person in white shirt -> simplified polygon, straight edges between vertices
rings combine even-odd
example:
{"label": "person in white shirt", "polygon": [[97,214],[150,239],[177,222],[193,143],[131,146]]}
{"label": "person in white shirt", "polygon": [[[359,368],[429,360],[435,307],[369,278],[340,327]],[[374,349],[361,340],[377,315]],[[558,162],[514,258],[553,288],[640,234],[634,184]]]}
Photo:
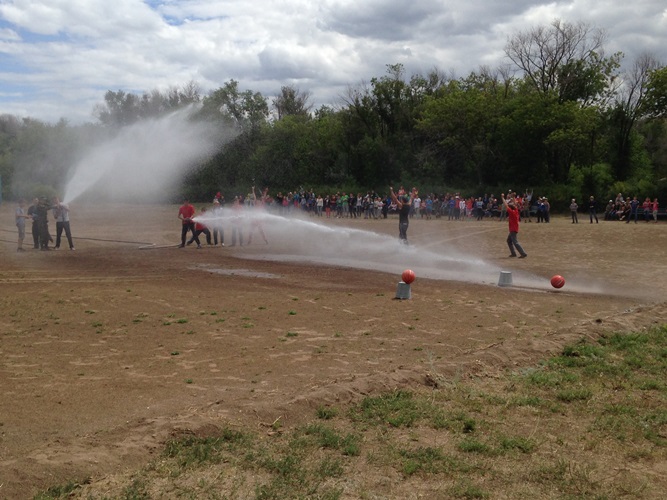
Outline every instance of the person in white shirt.
{"label": "person in white shirt", "polygon": [[69,205],[61,203],[58,197],[54,197],[52,211],[53,209],[53,214],[56,221],[56,240],[55,249],[59,249],[61,241],[61,237],[64,229],[70,250],[75,250],[71,233],[69,213]]}
{"label": "person in white shirt", "polygon": [[420,214],[421,206],[421,199],[418,195],[413,201],[413,210],[411,213],[411,217],[413,217],[416,215]]}

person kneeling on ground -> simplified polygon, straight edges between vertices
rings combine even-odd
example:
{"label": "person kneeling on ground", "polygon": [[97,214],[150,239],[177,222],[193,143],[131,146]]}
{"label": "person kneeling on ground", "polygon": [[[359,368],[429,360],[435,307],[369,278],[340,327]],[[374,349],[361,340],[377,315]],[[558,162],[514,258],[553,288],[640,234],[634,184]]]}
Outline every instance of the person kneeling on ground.
{"label": "person kneeling on ground", "polygon": [[[211,233],[209,229],[202,223],[198,221],[195,221],[195,231],[191,239],[187,243],[187,245],[191,245],[195,240],[197,243],[197,247],[198,249],[202,248],[198,236],[203,233],[206,237],[207,244],[210,245],[212,244],[211,237]],[[201,215],[205,214],[206,210],[203,206],[201,209]]]}

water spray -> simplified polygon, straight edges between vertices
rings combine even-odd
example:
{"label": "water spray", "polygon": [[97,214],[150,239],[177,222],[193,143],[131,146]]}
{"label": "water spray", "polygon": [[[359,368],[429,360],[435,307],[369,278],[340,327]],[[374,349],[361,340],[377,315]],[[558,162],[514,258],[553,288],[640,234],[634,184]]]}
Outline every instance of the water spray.
{"label": "water spray", "polygon": [[[249,226],[253,223],[261,223],[271,244],[265,250],[244,253],[243,257],[250,259],[289,262],[305,262],[377,271],[400,275],[407,266],[421,277],[482,284],[493,284],[501,269],[487,261],[440,246],[437,251],[414,245],[401,244],[396,237],[355,228],[327,225],[297,216],[286,217],[259,210],[245,210],[238,212],[228,208],[217,208],[193,219],[212,229],[228,229],[235,224]],[[527,273],[515,272],[514,285],[525,288],[548,290],[548,279]]]}
{"label": "water spray", "polygon": [[158,201],[164,198],[166,192],[180,181],[191,168],[206,157],[223,142],[234,136],[232,131],[222,131],[208,123],[191,120],[195,107],[187,107],[160,118],[145,120],[121,129],[115,137],[94,147],[70,172],[70,179],[66,186],[63,202],[68,203],[97,188],[107,198],[114,200],[125,200]]}

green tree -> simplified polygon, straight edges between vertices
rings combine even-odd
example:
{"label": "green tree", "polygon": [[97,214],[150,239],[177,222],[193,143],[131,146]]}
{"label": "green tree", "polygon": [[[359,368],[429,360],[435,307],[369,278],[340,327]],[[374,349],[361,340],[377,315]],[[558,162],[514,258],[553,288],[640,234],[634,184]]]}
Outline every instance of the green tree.
{"label": "green tree", "polygon": [[243,131],[257,129],[267,122],[269,114],[268,103],[261,93],[248,90],[241,92],[238,87],[238,82],[232,79],[220,88],[210,93],[203,101],[201,116],[221,120]]}
{"label": "green tree", "polygon": [[274,99],[272,103],[278,114],[278,118],[279,120],[286,116],[308,116],[312,107],[308,102],[310,98],[310,92],[303,92],[292,86],[283,86],[281,89],[281,94]]}
{"label": "green tree", "polygon": [[427,99],[417,126],[426,138],[425,154],[432,164],[441,165],[438,173],[441,179],[449,183],[457,183],[467,185],[486,185],[496,183],[502,176],[499,161],[497,146],[499,121],[512,83],[508,80],[501,81],[498,75],[492,75],[485,70],[478,73],[473,72],[465,79],[451,81],[436,94]]}
{"label": "green tree", "polygon": [[[556,19],[550,26],[539,26],[512,36],[507,43],[505,51],[507,56],[522,73],[527,86],[535,92],[541,103],[529,98],[531,110],[542,113],[533,117],[525,116],[516,123],[505,123],[506,127],[520,128],[526,139],[517,143],[523,146],[533,144],[527,148],[540,162],[531,166],[537,176],[558,183],[566,182],[570,167],[574,164],[591,165],[599,160],[600,142],[603,126],[600,114],[616,91],[617,73],[620,63],[621,53],[606,57],[602,56],[606,33],[602,30],[593,28],[585,23],[566,23]],[[518,118],[519,109],[515,108],[514,118]],[[531,130],[527,129],[532,122],[537,124]],[[524,158],[525,163],[530,164],[529,158]]]}
{"label": "green tree", "polygon": [[10,194],[12,181],[14,173],[13,150],[21,130],[22,126],[21,122],[17,117],[8,114],[0,115],[0,180],[2,183],[2,192],[0,198],[5,198]]}
{"label": "green tree", "polygon": [[62,189],[67,181],[69,169],[75,164],[82,146],[82,141],[75,128],[69,126],[67,122],[63,120],[54,125],[48,124],[37,120],[25,119],[12,144],[10,161],[13,169],[12,176],[12,189],[16,194],[26,197],[33,196],[36,188],[40,186],[48,186],[51,192],[56,192]]}
{"label": "green tree", "polygon": [[642,111],[651,117],[667,117],[667,66],[650,68],[646,85],[646,93],[644,98]]}
{"label": "green tree", "polygon": [[609,148],[609,159],[618,180],[626,180],[633,172],[635,165],[632,161],[634,147],[632,140],[641,140],[641,136],[634,133],[637,122],[645,115],[654,115],[656,108],[652,103],[658,103],[657,95],[653,93],[652,78],[658,67],[657,59],[648,54],[642,54],[637,59],[628,73],[624,75],[623,84],[618,90],[615,102],[608,112],[607,116]]}
{"label": "green tree", "polygon": [[188,177],[187,184],[190,189],[206,193],[207,197],[216,191],[240,184],[252,184],[253,173],[250,169],[250,159],[259,145],[263,134],[268,125],[269,110],[267,101],[261,93],[250,90],[240,91],[237,81],[231,80],[202,99],[202,106],[195,119],[206,120],[222,134],[235,136],[232,140],[227,142],[223,148],[212,155],[210,160],[196,173]]}
{"label": "green tree", "polygon": [[307,115],[287,115],[264,129],[260,140],[252,156],[249,168],[258,184],[284,187],[288,189],[301,185],[321,185],[346,183],[348,179],[345,169],[345,162],[341,159],[342,125],[338,115],[328,108],[320,108],[312,118]]}
{"label": "green tree", "polygon": [[347,106],[342,112],[345,128],[345,153],[348,163],[348,171],[357,184],[369,186],[379,185],[383,186],[404,176],[423,175],[431,171],[427,162],[420,160],[420,153],[423,139],[415,127],[426,98],[436,92],[443,85],[444,77],[435,71],[425,76],[415,75],[406,81],[403,66],[399,64],[387,65],[387,74],[379,78],[372,78],[369,86],[363,86],[349,90],[344,100]]}
{"label": "green tree", "polygon": [[288,115],[277,121],[267,130],[266,130],[253,153],[250,165],[255,178],[261,179],[263,184],[277,186],[296,186],[308,181],[311,174],[312,176],[311,153],[313,148],[312,139],[305,117],[301,116]]}
{"label": "green tree", "polygon": [[98,104],[94,110],[94,114],[102,125],[113,128],[118,128],[133,124],[142,119],[156,118],[186,106],[197,103],[201,101],[199,85],[193,80],[184,85],[170,87],[165,93],[156,89],[145,93],[141,96],[120,90],[115,92],[110,90],[106,92],[103,104]]}
{"label": "green tree", "polygon": [[132,124],[139,120],[140,116],[140,100],[137,95],[120,90],[115,92],[110,90],[106,92],[103,105],[98,105],[94,112],[100,122],[104,125],[111,127],[120,127]]}
{"label": "green tree", "polygon": [[575,100],[585,105],[590,105],[609,98],[608,86],[619,66],[620,54],[615,54],[606,58],[601,56],[606,36],[604,30],[594,28],[585,22],[569,23],[556,19],[548,26],[538,26],[525,31],[518,32],[511,36],[505,48],[505,54],[522,73],[531,86],[539,93],[545,95],[555,94],[560,102]]}

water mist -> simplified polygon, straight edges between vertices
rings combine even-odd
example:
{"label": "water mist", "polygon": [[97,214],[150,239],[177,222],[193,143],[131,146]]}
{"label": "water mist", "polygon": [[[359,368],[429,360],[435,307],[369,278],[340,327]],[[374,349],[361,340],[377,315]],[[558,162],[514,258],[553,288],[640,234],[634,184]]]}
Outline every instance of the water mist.
{"label": "water mist", "polygon": [[178,183],[188,171],[223,142],[231,138],[233,134],[226,132],[222,138],[218,129],[206,123],[189,120],[195,108],[188,107],[160,118],[145,120],[121,129],[115,137],[94,147],[72,170],[70,179],[66,186],[63,201],[68,203],[87,193],[98,192],[108,199],[119,201],[164,201],[166,192]]}
{"label": "water mist", "polygon": [[[242,228],[245,242],[256,224],[260,224],[269,240],[269,245],[265,245],[258,233],[253,235],[253,251],[243,254],[244,258],[290,262],[301,262],[379,271],[393,274],[399,277],[404,269],[412,269],[418,278],[426,278],[492,285],[497,284],[501,268],[482,259],[459,252],[446,244],[438,245],[437,251],[422,248],[418,245],[404,245],[396,237],[349,227],[331,226],[297,216],[286,217],[259,210],[245,210],[238,212],[228,208],[219,208],[194,218],[212,229],[224,229],[226,243],[230,241],[232,227],[236,226]],[[514,271],[514,287],[549,290],[549,280],[526,272]]]}

